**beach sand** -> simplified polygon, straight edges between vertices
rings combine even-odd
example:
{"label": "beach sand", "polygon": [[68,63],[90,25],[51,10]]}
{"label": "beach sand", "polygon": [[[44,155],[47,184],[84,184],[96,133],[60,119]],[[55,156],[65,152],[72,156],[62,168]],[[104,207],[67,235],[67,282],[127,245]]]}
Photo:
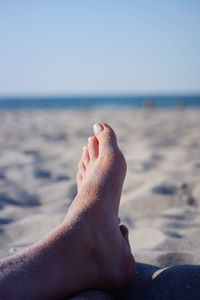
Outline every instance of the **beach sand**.
{"label": "beach sand", "polygon": [[[177,265],[195,265],[200,263],[200,127],[200,110],[156,110],[151,112],[140,110],[136,110],[131,109],[101,109],[50,111],[1,111],[0,146],[0,257],[11,255],[30,245],[42,237],[61,222],[76,192],[75,175],[83,146],[87,143],[87,139],[92,133],[92,125],[99,120],[107,122],[114,128],[117,134],[120,146],[127,160],[128,170],[123,192],[120,211],[121,221],[128,226],[130,233],[130,241],[133,253],[137,262],[137,275],[132,287],[118,295],[119,299],[199,299],[197,291],[200,286],[196,278],[200,278],[200,270],[198,266],[171,267]],[[159,273],[154,265],[163,268],[170,267]]]}

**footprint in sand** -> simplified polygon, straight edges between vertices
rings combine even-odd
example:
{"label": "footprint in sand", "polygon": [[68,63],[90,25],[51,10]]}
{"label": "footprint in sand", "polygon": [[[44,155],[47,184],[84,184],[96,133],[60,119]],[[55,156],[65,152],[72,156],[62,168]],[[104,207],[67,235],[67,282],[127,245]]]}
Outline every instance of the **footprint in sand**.
{"label": "footprint in sand", "polygon": [[0,225],[6,225],[14,221],[13,220],[12,218],[11,218],[0,218]]}
{"label": "footprint in sand", "polygon": [[39,199],[36,195],[28,193],[27,191],[21,189],[13,184],[13,189],[12,189],[9,191],[3,192],[5,191],[0,192],[0,209],[2,209],[5,207],[3,206],[11,205],[21,207],[27,207],[40,205],[40,203]]}
{"label": "footprint in sand", "polygon": [[34,173],[35,177],[39,179],[51,179],[52,177],[52,175],[50,171],[41,169],[36,169]]}
{"label": "footprint in sand", "polygon": [[168,183],[161,183],[161,184],[156,186],[152,188],[153,193],[164,195],[168,196],[169,195],[175,195],[177,191],[177,190],[176,186]]}
{"label": "footprint in sand", "polygon": [[184,203],[187,205],[193,206],[197,206],[197,202],[195,198],[191,194],[189,186],[185,183],[184,183],[180,185],[175,185],[165,182],[162,183],[152,188],[152,192],[156,194],[158,194],[166,196],[170,196],[177,195],[178,198],[182,199],[183,203]]}
{"label": "footprint in sand", "polygon": [[34,173],[35,177],[39,179],[45,180],[58,181],[64,181],[69,180],[69,176],[66,175],[61,173],[62,174],[55,174],[49,170],[45,169],[39,169],[39,168],[34,171]]}
{"label": "footprint in sand", "polygon": [[197,184],[194,188],[192,192],[192,196],[193,196],[195,200],[196,198],[196,202],[200,205],[200,184]]}
{"label": "footprint in sand", "polygon": [[4,172],[0,171],[0,180],[2,180],[6,178],[6,174],[5,176]]}

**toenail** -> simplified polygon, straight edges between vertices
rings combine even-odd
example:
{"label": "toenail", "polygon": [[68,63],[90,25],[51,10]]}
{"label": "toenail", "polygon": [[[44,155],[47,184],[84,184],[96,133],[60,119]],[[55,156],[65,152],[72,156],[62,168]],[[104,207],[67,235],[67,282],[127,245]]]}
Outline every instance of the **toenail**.
{"label": "toenail", "polygon": [[84,146],[83,149],[84,152],[86,150],[86,146]]}
{"label": "toenail", "polygon": [[92,138],[93,137],[89,137],[88,140],[88,142],[90,142]]}
{"label": "toenail", "polygon": [[97,123],[93,126],[94,132],[96,135],[102,131],[103,129],[102,125],[99,123]]}

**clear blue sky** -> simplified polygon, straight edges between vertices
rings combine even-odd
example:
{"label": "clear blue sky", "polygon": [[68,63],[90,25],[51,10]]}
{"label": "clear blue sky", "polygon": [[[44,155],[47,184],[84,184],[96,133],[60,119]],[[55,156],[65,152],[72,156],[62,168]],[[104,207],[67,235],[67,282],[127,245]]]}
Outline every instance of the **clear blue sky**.
{"label": "clear blue sky", "polygon": [[116,0],[60,0],[56,1],[36,0],[32,1],[22,0],[1,0],[0,5],[0,95],[69,94],[150,93],[191,93],[200,92],[200,0],[195,0],[150,0],[126,0],[122,1]]}

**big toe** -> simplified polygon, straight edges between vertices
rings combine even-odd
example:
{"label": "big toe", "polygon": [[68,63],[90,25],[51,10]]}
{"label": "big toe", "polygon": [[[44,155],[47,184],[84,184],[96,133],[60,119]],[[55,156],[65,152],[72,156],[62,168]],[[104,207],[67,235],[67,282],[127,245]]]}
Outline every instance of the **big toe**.
{"label": "big toe", "polygon": [[115,133],[111,127],[105,123],[96,123],[94,126],[94,133],[99,143],[99,148],[103,148],[107,147],[112,148],[117,148],[117,139]]}

